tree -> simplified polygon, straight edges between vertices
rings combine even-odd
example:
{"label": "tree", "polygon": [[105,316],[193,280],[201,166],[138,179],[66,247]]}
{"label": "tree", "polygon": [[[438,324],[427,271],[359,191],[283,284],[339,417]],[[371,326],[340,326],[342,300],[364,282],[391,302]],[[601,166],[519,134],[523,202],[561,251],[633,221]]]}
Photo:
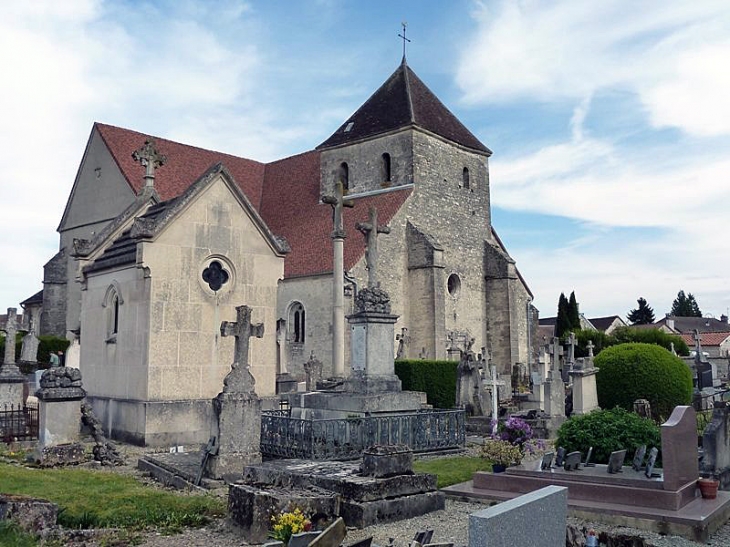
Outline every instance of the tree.
{"label": "tree", "polygon": [[559,298],[555,329],[555,336],[561,338],[563,334],[569,331],[571,327],[570,321],[568,313],[569,303],[563,292],[561,293]]}
{"label": "tree", "polygon": [[702,317],[702,313],[693,295],[689,293],[685,296],[684,290],[679,290],[677,297],[673,302],[670,315],[684,317]]}
{"label": "tree", "polygon": [[579,314],[578,303],[577,303],[574,291],[572,291],[570,297],[568,304],[568,318],[570,325],[570,330],[575,331],[579,330],[581,326]]}
{"label": "tree", "polygon": [[655,319],[655,316],[652,308],[648,304],[646,300],[642,296],[637,300],[638,308],[631,310],[626,318],[630,321],[632,325],[649,324],[653,323]]}

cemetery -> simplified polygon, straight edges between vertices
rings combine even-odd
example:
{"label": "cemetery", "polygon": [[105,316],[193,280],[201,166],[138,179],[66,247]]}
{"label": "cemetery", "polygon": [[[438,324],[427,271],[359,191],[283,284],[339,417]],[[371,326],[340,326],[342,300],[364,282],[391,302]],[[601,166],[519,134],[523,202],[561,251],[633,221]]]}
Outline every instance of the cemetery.
{"label": "cemetery", "polygon": [[[47,266],[41,313],[21,335],[20,362],[34,372],[26,375],[16,363],[17,309],[8,308],[0,380],[0,466],[63,473],[66,468],[132,466],[162,486],[187,491],[194,506],[179,518],[185,527],[223,516],[239,542],[274,547],[371,547],[378,527],[444,515],[465,500],[472,503],[458,535],[468,547],[535,545],[645,545],[638,536],[618,540],[622,526],[706,543],[730,520],[730,415],[724,371],[706,359],[697,331],[693,357],[684,359],[657,344],[625,343],[598,350],[590,339],[581,358],[575,333],[538,340],[532,294],[487,220],[489,209],[486,160],[491,153],[445,108],[405,64],[401,66],[352,119],[312,153],[281,161],[311,175],[310,209],[303,213],[282,194],[268,197],[269,208],[253,202],[252,162],[231,157],[211,163],[211,152],[165,141],[178,160],[197,160],[174,165],[150,137],[139,148],[138,133],[96,124],[78,178],[62,223],[62,248]],[[72,518],[65,507],[41,497],[2,491],[0,476],[0,519],[32,533],[68,540],[71,527],[122,526],[118,521],[97,517],[93,507]],[[373,170],[372,143],[405,150],[421,138],[424,152],[402,152],[415,172],[423,154],[458,172],[470,214],[455,197],[448,205],[424,205],[420,196],[441,197],[446,179],[423,161],[423,178],[437,190],[391,169],[390,154],[380,155],[383,184],[355,187],[346,161]],[[110,192],[110,223],[96,225],[85,217],[84,197],[93,194],[91,162],[101,159],[119,171],[145,167],[133,195]],[[440,488],[437,474],[419,471],[418,463],[477,457],[480,470]],[[407,531],[409,547],[455,547],[430,525]],[[59,330],[69,343],[39,364],[38,320],[45,330]],[[407,122],[395,128],[383,108],[396,89],[408,98]],[[266,189],[289,180],[290,171],[283,170]],[[416,386],[419,365],[433,377]],[[606,527],[597,531],[575,525],[575,519]],[[138,449],[130,463],[123,454],[132,444]],[[156,173],[167,164],[180,178]],[[138,515],[141,528],[160,525]],[[192,181],[183,177],[184,165],[196,174]],[[469,275],[483,283],[476,289],[467,283]],[[450,226],[459,217],[470,230]],[[345,244],[348,231],[363,236]]]}

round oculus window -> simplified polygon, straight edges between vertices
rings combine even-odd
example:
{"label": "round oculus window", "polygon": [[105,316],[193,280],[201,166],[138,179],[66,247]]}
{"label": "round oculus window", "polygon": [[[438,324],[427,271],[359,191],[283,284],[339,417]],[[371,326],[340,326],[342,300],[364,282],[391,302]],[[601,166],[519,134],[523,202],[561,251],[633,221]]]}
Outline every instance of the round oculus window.
{"label": "round oculus window", "polygon": [[448,277],[447,284],[447,289],[450,296],[454,298],[458,297],[461,287],[461,281],[458,275],[453,273]]}

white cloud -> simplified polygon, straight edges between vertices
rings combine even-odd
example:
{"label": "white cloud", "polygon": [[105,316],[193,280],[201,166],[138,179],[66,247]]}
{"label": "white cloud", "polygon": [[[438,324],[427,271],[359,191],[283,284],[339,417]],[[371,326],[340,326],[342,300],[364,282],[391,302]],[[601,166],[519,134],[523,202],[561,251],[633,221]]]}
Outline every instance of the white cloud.
{"label": "white cloud", "polygon": [[522,98],[538,101],[581,100],[602,89],[621,88],[638,94],[648,110],[655,127],[672,126],[697,135],[730,134],[730,107],[725,99],[730,93],[730,76],[722,68],[728,57],[727,27],[730,22],[730,4],[723,1],[686,2],[682,0],[669,0],[660,3],[627,1],[600,3],[573,0],[556,3],[535,1],[499,2],[494,9],[478,2],[474,15],[478,30],[465,47],[457,71],[457,79],[467,102],[474,104],[512,101]]}

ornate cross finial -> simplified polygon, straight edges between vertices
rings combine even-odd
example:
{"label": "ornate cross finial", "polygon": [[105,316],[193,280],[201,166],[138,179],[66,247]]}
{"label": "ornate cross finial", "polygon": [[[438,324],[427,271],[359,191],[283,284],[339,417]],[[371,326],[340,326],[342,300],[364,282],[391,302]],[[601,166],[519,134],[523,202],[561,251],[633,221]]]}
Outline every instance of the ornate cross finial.
{"label": "ornate cross finial", "polygon": [[331,237],[334,239],[344,239],[345,235],[342,217],[343,207],[353,208],[355,203],[351,200],[344,199],[344,187],[342,182],[336,182],[335,191],[334,195],[328,195],[322,196],[322,202],[332,205],[333,211],[333,222],[334,228]]}
{"label": "ornate cross finial", "polygon": [[264,323],[251,324],[251,308],[244,305],[236,307],[237,322],[222,321],[220,329],[222,337],[235,336],[234,362],[231,370],[224,380],[223,392],[239,392],[250,393],[254,391],[255,381],[249,370],[248,358],[249,348],[249,338],[253,336],[261,339],[264,333]]}
{"label": "ornate cross finial", "polygon": [[377,222],[377,212],[376,208],[371,206],[369,209],[369,222],[361,222],[356,224],[356,228],[365,236],[366,242],[366,267],[368,271],[368,288],[374,288],[378,286],[376,269],[377,257],[377,234],[382,233],[389,234],[391,229],[387,226],[379,226]]}
{"label": "ornate cross finial", "polygon": [[403,42],[403,59],[405,59],[406,55],[406,42],[411,42],[411,40],[407,38],[406,39],[406,34],[407,22],[404,21],[401,23],[402,27],[402,34],[398,34],[399,37],[402,38]]}
{"label": "ornate cross finial", "polygon": [[165,164],[167,160],[166,156],[159,153],[152,138],[148,138],[142,147],[132,153],[132,158],[147,169],[144,176],[146,189],[154,186],[155,170]]}

